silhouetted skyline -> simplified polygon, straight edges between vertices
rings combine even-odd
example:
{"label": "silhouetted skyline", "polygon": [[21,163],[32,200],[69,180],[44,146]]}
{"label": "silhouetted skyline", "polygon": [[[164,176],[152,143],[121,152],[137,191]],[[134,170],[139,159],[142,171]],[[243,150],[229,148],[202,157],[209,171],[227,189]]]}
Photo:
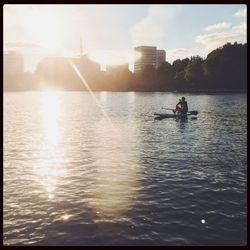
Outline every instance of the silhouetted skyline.
{"label": "silhouetted skyline", "polygon": [[[75,91],[85,91],[90,89],[96,91],[192,91],[246,91],[247,81],[247,44],[237,44],[236,42],[233,44],[228,43],[214,50],[204,59],[199,56],[195,56],[181,60],[177,59],[171,64],[168,62],[164,62],[157,68],[153,63],[156,61],[154,56],[145,56],[146,60],[139,61],[141,68],[134,73],[128,70],[128,65],[120,66],[108,67],[106,72],[101,71],[100,64],[93,61],[86,54],[77,58],[55,57],[48,57],[41,60],[34,74],[29,74],[20,72],[12,74],[12,70],[8,70],[9,74],[4,74],[4,90],[10,91],[25,90],[38,90],[53,89]],[[16,67],[18,63],[11,66]],[[153,53],[157,49],[154,47]]]}

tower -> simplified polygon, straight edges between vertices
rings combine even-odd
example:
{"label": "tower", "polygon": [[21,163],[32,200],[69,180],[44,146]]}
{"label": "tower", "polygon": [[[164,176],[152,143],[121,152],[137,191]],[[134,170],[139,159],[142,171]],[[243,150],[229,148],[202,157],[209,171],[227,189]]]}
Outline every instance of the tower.
{"label": "tower", "polygon": [[80,59],[83,55],[82,42],[82,37],[80,32]]}

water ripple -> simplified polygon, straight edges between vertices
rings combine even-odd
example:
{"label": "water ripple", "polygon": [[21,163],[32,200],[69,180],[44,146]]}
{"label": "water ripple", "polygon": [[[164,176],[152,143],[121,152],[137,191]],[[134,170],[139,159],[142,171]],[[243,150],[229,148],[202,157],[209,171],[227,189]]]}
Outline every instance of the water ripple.
{"label": "water ripple", "polygon": [[[167,93],[105,93],[94,93],[111,119],[112,125],[105,118],[87,93],[61,93],[47,96],[41,93],[26,92],[22,93],[6,93],[4,100],[4,245],[65,245],[69,246],[98,245],[244,245],[246,241],[246,152],[247,146],[246,95],[187,95],[189,106],[200,111],[197,119],[184,122],[167,119],[160,121],[154,120],[152,114],[165,105],[170,107],[175,105],[178,95]],[[231,102],[235,104],[232,109]]]}

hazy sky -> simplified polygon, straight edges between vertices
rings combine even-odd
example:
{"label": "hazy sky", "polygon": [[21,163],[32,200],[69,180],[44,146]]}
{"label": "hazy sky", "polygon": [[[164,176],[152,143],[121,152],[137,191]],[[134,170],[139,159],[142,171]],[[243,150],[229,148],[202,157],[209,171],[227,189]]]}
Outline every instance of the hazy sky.
{"label": "hazy sky", "polygon": [[80,32],[82,36],[84,51],[89,53],[90,57],[102,63],[124,63],[133,61],[133,47],[141,45],[156,46],[160,49],[166,49],[166,60],[171,63],[174,59],[189,57],[193,55],[200,55],[204,57],[212,50],[228,42],[246,43],[246,5],[193,5],[157,5],[4,5],[4,50],[18,50],[25,55],[25,66],[27,70],[34,70],[38,61],[45,56],[53,54],[72,56],[79,56],[79,48]]}

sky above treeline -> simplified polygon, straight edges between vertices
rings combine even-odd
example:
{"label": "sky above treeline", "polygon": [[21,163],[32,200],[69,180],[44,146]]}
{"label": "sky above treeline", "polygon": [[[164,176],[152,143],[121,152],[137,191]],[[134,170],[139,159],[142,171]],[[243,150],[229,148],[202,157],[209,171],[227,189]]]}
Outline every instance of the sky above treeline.
{"label": "sky above treeline", "polygon": [[166,60],[171,63],[177,59],[181,59],[195,55],[199,55],[205,58],[212,50],[229,42],[247,43],[247,28],[246,24],[247,12],[246,5],[241,4],[205,5],[197,5],[193,4],[187,5],[164,5],[160,4],[152,5],[48,5],[28,5],[6,4],[4,8],[4,51],[15,50],[23,54],[25,59],[25,69],[32,72],[42,58],[53,55],[75,57],[79,56],[80,46],[80,33],[82,38],[82,46],[84,53],[88,53],[90,58],[102,64],[118,64],[129,63],[133,71],[134,47],[142,45],[153,46],[166,50]]}

